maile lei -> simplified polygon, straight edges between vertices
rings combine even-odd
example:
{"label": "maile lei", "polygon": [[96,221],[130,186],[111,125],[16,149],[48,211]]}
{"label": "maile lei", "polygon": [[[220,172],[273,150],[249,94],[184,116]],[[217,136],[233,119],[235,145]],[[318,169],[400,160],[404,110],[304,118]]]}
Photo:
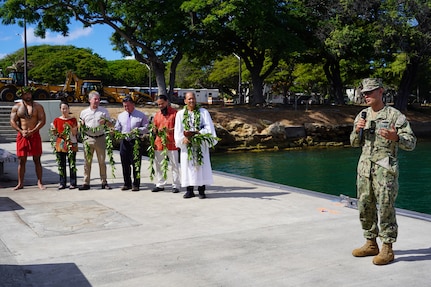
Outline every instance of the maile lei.
{"label": "maile lei", "polygon": [[[135,139],[133,149],[133,158],[134,166],[137,171],[141,170],[140,169],[141,165],[141,155],[140,151],[141,147],[141,142],[140,135],[141,137],[140,130],[136,128],[132,129],[130,133],[122,133],[119,131],[114,131],[114,138],[117,140],[121,140],[126,138],[131,139]],[[140,178],[140,172],[137,173],[137,178]]]}
{"label": "maile lei", "polygon": [[[114,150],[113,141],[110,132],[110,128],[105,124],[102,125],[94,128],[90,128],[84,124],[79,125],[79,131],[82,136],[85,136],[88,130],[94,133],[95,133],[99,132],[103,130],[106,136],[106,149],[109,162],[109,163],[111,167],[111,172],[113,177],[116,178],[115,173],[115,161],[113,155],[113,148]],[[84,152],[87,162],[91,162],[91,156],[90,147],[87,141],[84,141]],[[111,121],[107,118],[101,117],[103,118],[100,118],[105,120],[105,122]]]}
{"label": "maile lei", "polygon": [[59,170],[59,174],[64,177],[63,171],[60,167],[60,156],[56,151],[56,142],[58,137],[64,138],[67,144],[67,154],[70,166],[70,167],[73,171],[77,170],[75,161],[73,155],[75,151],[73,151],[73,144],[71,141],[71,126],[67,123],[64,124],[64,129],[62,133],[59,133],[57,129],[52,125],[50,132],[50,140],[53,151],[56,155],[56,163],[58,164]]}
{"label": "maile lei", "polygon": [[[154,167],[155,151],[155,140],[156,136],[160,136],[163,149],[161,153],[163,158],[161,163],[161,167],[163,174],[163,178],[167,180],[167,176],[169,161],[168,155],[167,140],[168,133],[167,126],[163,128],[158,130],[155,133],[151,132],[149,136],[150,144],[147,150],[149,159],[150,179],[153,180],[155,173]],[[149,130],[152,131],[157,130],[152,122],[149,127]]]}
{"label": "maile lei", "polygon": [[[213,136],[210,133],[204,134],[199,133],[194,135],[190,138],[190,142],[187,147],[188,160],[193,162],[194,165],[203,165],[203,155],[201,145],[204,143],[208,144],[209,147],[214,147],[214,141],[218,141],[221,139]],[[200,107],[201,106],[197,105],[193,111],[193,122],[190,118],[189,111],[185,105],[184,108],[184,117],[182,122],[184,126],[185,131],[200,131],[201,120]]]}

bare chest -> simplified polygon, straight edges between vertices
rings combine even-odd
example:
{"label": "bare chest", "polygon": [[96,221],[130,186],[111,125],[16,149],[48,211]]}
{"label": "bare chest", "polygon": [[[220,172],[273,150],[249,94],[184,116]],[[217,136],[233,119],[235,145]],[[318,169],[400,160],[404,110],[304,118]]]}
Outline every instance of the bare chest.
{"label": "bare chest", "polygon": [[30,105],[22,104],[18,107],[17,112],[17,116],[22,119],[30,119],[34,116],[36,116],[36,110],[33,105]]}

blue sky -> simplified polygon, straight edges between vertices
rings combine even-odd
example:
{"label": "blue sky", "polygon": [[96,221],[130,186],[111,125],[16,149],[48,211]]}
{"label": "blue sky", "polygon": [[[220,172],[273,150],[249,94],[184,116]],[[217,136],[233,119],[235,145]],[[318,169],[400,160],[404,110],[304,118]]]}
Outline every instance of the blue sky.
{"label": "blue sky", "polygon": [[[60,34],[48,31],[44,39],[35,37],[33,32],[35,26],[27,25],[27,46],[30,47],[30,46],[46,44],[53,45],[71,45],[82,48],[88,48],[107,60],[115,60],[124,58],[119,52],[113,51],[113,47],[109,40],[110,36],[113,32],[112,28],[105,25],[96,25],[92,27],[84,29],[80,23],[75,23],[70,26],[69,37],[64,37]],[[24,47],[23,34],[23,29],[17,25],[7,25],[7,26],[0,24],[0,59],[7,55],[15,52],[19,49]]]}

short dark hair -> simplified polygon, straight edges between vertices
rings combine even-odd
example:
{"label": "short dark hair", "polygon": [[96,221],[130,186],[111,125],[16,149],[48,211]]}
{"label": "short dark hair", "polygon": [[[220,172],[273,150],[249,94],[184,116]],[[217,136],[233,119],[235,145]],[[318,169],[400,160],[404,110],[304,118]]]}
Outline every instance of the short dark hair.
{"label": "short dark hair", "polygon": [[134,102],[131,96],[127,96],[125,97],[124,97],[122,101],[123,103],[126,102],[130,102],[134,103]]}
{"label": "short dark hair", "polygon": [[167,96],[163,94],[161,95],[159,95],[158,98],[159,99],[166,101],[168,100]]}
{"label": "short dark hair", "polygon": [[64,104],[68,107],[70,107],[69,103],[66,101],[61,101],[59,105],[60,109],[63,104]]}

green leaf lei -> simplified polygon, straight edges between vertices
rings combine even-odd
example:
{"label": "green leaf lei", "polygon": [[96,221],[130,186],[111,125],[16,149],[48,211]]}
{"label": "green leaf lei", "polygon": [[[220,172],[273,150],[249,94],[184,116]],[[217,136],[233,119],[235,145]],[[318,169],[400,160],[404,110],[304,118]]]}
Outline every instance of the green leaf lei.
{"label": "green leaf lei", "polygon": [[150,144],[148,148],[147,147],[147,151],[149,159],[149,165],[150,175],[150,179],[153,180],[155,172],[154,168],[155,150],[155,134],[151,131],[153,130],[153,126],[152,122],[149,126],[149,132],[150,130],[149,137],[149,142]]}
{"label": "green leaf lei", "polygon": [[197,134],[192,137],[191,140],[190,144],[187,146],[188,160],[193,162],[194,165],[202,165],[203,163],[203,155],[201,145],[204,143],[208,144],[209,147],[212,148],[214,147],[214,140],[218,141],[221,139],[220,138],[212,136],[212,134],[208,133],[206,134]]}
{"label": "green leaf lei", "polygon": [[70,137],[71,133],[71,126],[67,123],[65,123],[63,132],[59,133],[57,129],[53,126],[51,127],[50,132],[50,140],[53,151],[56,155],[56,162],[58,166],[59,174],[62,176],[64,176],[63,172],[60,167],[60,157],[58,153],[56,151],[56,142],[58,137],[61,137],[65,139],[68,144],[67,145],[67,154],[70,166],[73,171],[77,171],[76,164],[76,163],[73,156],[74,154],[73,148],[73,144]]}
{"label": "green leaf lei", "polygon": [[[134,166],[137,171],[139,171],[141,167],[141,160],[140,155],[141,155],[140,151],[141,147],[141,141],[140,137],[141,135],[139,129],[134,129],[129,133],[122,133],[119,131],[114,131],[114,138],[118,140],[121,140],[127,138],[131,139],[135,139],[134,145],[133,148],[133,156]],[[138,173],[136,178],[140,178],[140,173]]]}
{"label": "green leaf lei", "polygon": [[115,177],[116,179],[115,172],[115,161],[113,155],[113,151],[114,147],[113,142],[111,135],[110,130],[105,124],[104,126],[105,132],[106,138],[105,136],[106,142],[106,146],[107,154],[110,166],[111,166],[111,173],[114,179]]}
{"label": "green leaf lei", "polygon": [[[106,136],[105,138],[106,140],[106,149],[110,166],[111,166],[111,172],[113,177],[116,178],[115,173],[115,161],[113,155],[113,141],[111,135],[110,128],[105,124],[102,125],[94,128],[91,128],[85,125],[86,124],[81,124],[79,128],[79,132],[80,132],[82,136],[85,136],[88,130],[89,131],[96,133],[101,131],[105,131],[104,132]],[[84,150],[85,158],[89,164],[91,162],[91,158],[90,147],[87,141],[84,141]],[[109,122],[110,120],[102,117],[101,119],[105,119],[104,120]]]}
{"label": "green leaf lei", "polygon": [[[161,163],[161,167],[163,172],[163,178],[167,180],[167,175],[169,164],[168,152],[167,143],[167,138],[168,132],[167,127],[165,127],[157,131],[157,133],[150,132],[150,136],[149,137],[150,141],[150,145],[147,150],[148,151],[149,161],[150,179],[152,180],[154,179],[155,171],[154,167],[155,153],[155,139],[157,135],[161,138],[161,142],[163,147],[161,154],[163,157],[163,159]],[[152,131],[156,128],[152,122],[149,127],[149,130]]]}
{"label": "green leaf lei", "polygon": [[[209,133],[205,134],[198,134],[192,135],[190,142],[187,146],[187,150],[188,160],[192,161],[193,165],[203,165],[203,155],[201,145],[206,142],[210,148],[214,148],[214,141],[218,141],[221,139],[213,136]],[[190,126],[191,122],[187,106],[184,106],[184,117],[182,122],[184,126],[184,131],[199,131],[201,122],[200,105],[196,105],[195,109],[193,111],[194,118],[193,122],[193,126]]]}
{"label": "green leaf lei", "polygon": [[187,106],[184,106],[184,115],[182,123],[183,123],[185,132],[186,131],[190,131],[192,127],[194,131],[199,131],[200,129],[200,124],[201,120],[200,115],[200,105],[197,104],[194,110],[193,111],[194,117],[194,121],[193,126],[190,126],[189,109],[188,111]]}

